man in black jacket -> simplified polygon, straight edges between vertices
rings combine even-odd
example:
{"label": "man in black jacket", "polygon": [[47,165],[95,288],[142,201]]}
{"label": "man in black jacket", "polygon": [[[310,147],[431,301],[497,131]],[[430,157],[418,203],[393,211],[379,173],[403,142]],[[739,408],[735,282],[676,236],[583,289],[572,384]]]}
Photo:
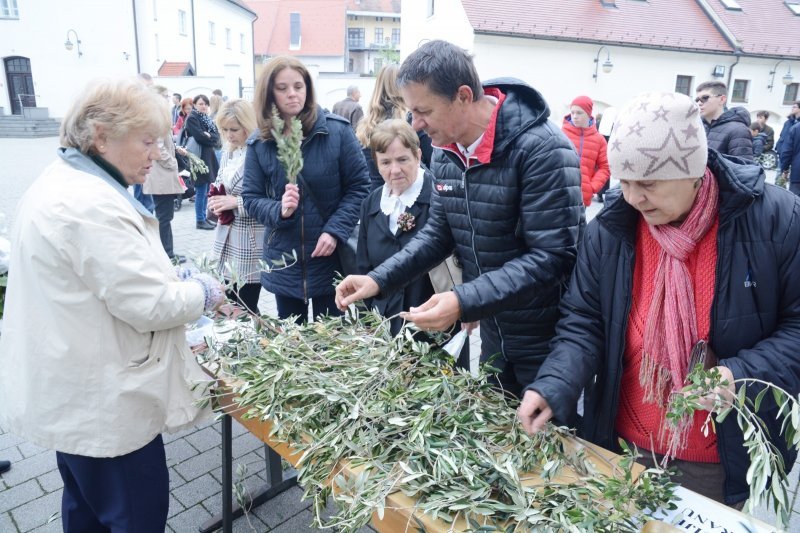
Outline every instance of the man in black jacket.
{"label": "man in black jacket", "polygon": [[749,128],[750,122],[749,113],[744,107],[726,108],[727,96],[727,88],[724,83],[717,81],[708,81],[697,86],[695,101],[699,106],[707,136],[709,147],[722,154],[736,156],[752,160],[753,156],[752,138]]}
{"label": "man in black jacket", "polygon": [[547,352],[558,316],[558,305],[563,288],[573,268],[580,230],[584,223],[578,159],[570,141],[547,120],[550,110],[540,94],[520,81],[508,78],[481,83],[471,57],[462,49],[444,41],[429,41],[408,57],[397,75],[405,103],[412,110],[414,130],[425,129],[436,148],[431,166],[436,179],[428,223],[413,241],[366,276],[349,276],[337,287],[337,303],[342,310],[355,301],[401,288],[454,253],[463,265],[463,284],[446,293],[437,294],[418,308],[411,308],[405,317],[424,330],[446,331],[459,319],[469,324],[480,320],[482,361],[497,354],[494,365],[502,369],[498,379],[505,390],[516,395],[534,378]]}

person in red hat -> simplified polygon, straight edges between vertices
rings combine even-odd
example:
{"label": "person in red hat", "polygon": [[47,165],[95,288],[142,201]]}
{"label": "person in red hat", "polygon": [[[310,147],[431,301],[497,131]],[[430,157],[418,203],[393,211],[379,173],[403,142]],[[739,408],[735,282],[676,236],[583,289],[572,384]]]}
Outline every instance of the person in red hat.
{"label": "person in red hat", "polygon": [[581,178],[581,187],[584,205],[588,207],[591,203],[592,196],[600,191],[609,179],[610,173],[607,155],[607,143],[605,139],[596,129],[596,123],[592,115],[593,103],[592,99],[587,96],[577,96],[570,105],[570,114],[564,117],[562,129],[573,143],[580,158]]}

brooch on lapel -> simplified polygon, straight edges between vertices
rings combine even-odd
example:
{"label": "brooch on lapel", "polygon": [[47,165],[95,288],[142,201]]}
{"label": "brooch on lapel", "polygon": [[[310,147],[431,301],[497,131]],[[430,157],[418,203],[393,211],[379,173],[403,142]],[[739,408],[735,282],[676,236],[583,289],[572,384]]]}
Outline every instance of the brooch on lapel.
{"label": "brooch on lapel", "polygon": [[405,211],[399,215],[397,221],[398,228],[403,232],[407,232],[411,230],[415,227],[415,217],[410,213]]}

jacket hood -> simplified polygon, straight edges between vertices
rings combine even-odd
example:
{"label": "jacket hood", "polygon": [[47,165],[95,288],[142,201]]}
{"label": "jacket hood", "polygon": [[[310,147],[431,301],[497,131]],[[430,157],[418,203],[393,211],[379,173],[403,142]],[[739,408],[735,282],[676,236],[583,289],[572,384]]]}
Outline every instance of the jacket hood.
{"label": "jacket hood", "polygon": [[495,129],[495,152],[500,151],[515,137],[529,128],[546,122],[550,114],[549,108],[541,93],[531,87],[520,80],[508,77],[490,79],[483,83],[483,88],[498,88],[506,97],[496,120]]}
{"label": "jacket hood", "polygon": [[727,110],[717,119],[710,123],[711,127],[724,123],[731,122],[740,122],[749,127],[751,123],[749,111],[743,107],[735,107]]}
{"label": "jacket hood", "polygon": [[[722,155],[710,148],[707,165],[718,181],[720,198],[719,218],[721,225],[744,211],[754,200],[763,195],[765,184],[765,174],[762,166],[740,158]],[[629,242],[633,242],[639,216],[638,212],[625,201],[620,188],[613,188],[606,193],[605,208],[597,215],[596,220],[614,233],[621,235]]]}

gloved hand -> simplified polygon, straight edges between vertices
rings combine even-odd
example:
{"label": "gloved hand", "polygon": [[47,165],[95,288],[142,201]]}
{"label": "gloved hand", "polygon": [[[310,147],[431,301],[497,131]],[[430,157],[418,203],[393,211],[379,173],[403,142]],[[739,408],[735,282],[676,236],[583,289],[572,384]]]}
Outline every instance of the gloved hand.
{"label": "gloved hand", "polygon": [[208,274],[198,272],[187,279],[187,281],[192,281],[198,283],[203,289],[205,298],[204,305],[204,312],[208,312],[216,310],[225,300],[225,291],[223,285],[215,278]]}

